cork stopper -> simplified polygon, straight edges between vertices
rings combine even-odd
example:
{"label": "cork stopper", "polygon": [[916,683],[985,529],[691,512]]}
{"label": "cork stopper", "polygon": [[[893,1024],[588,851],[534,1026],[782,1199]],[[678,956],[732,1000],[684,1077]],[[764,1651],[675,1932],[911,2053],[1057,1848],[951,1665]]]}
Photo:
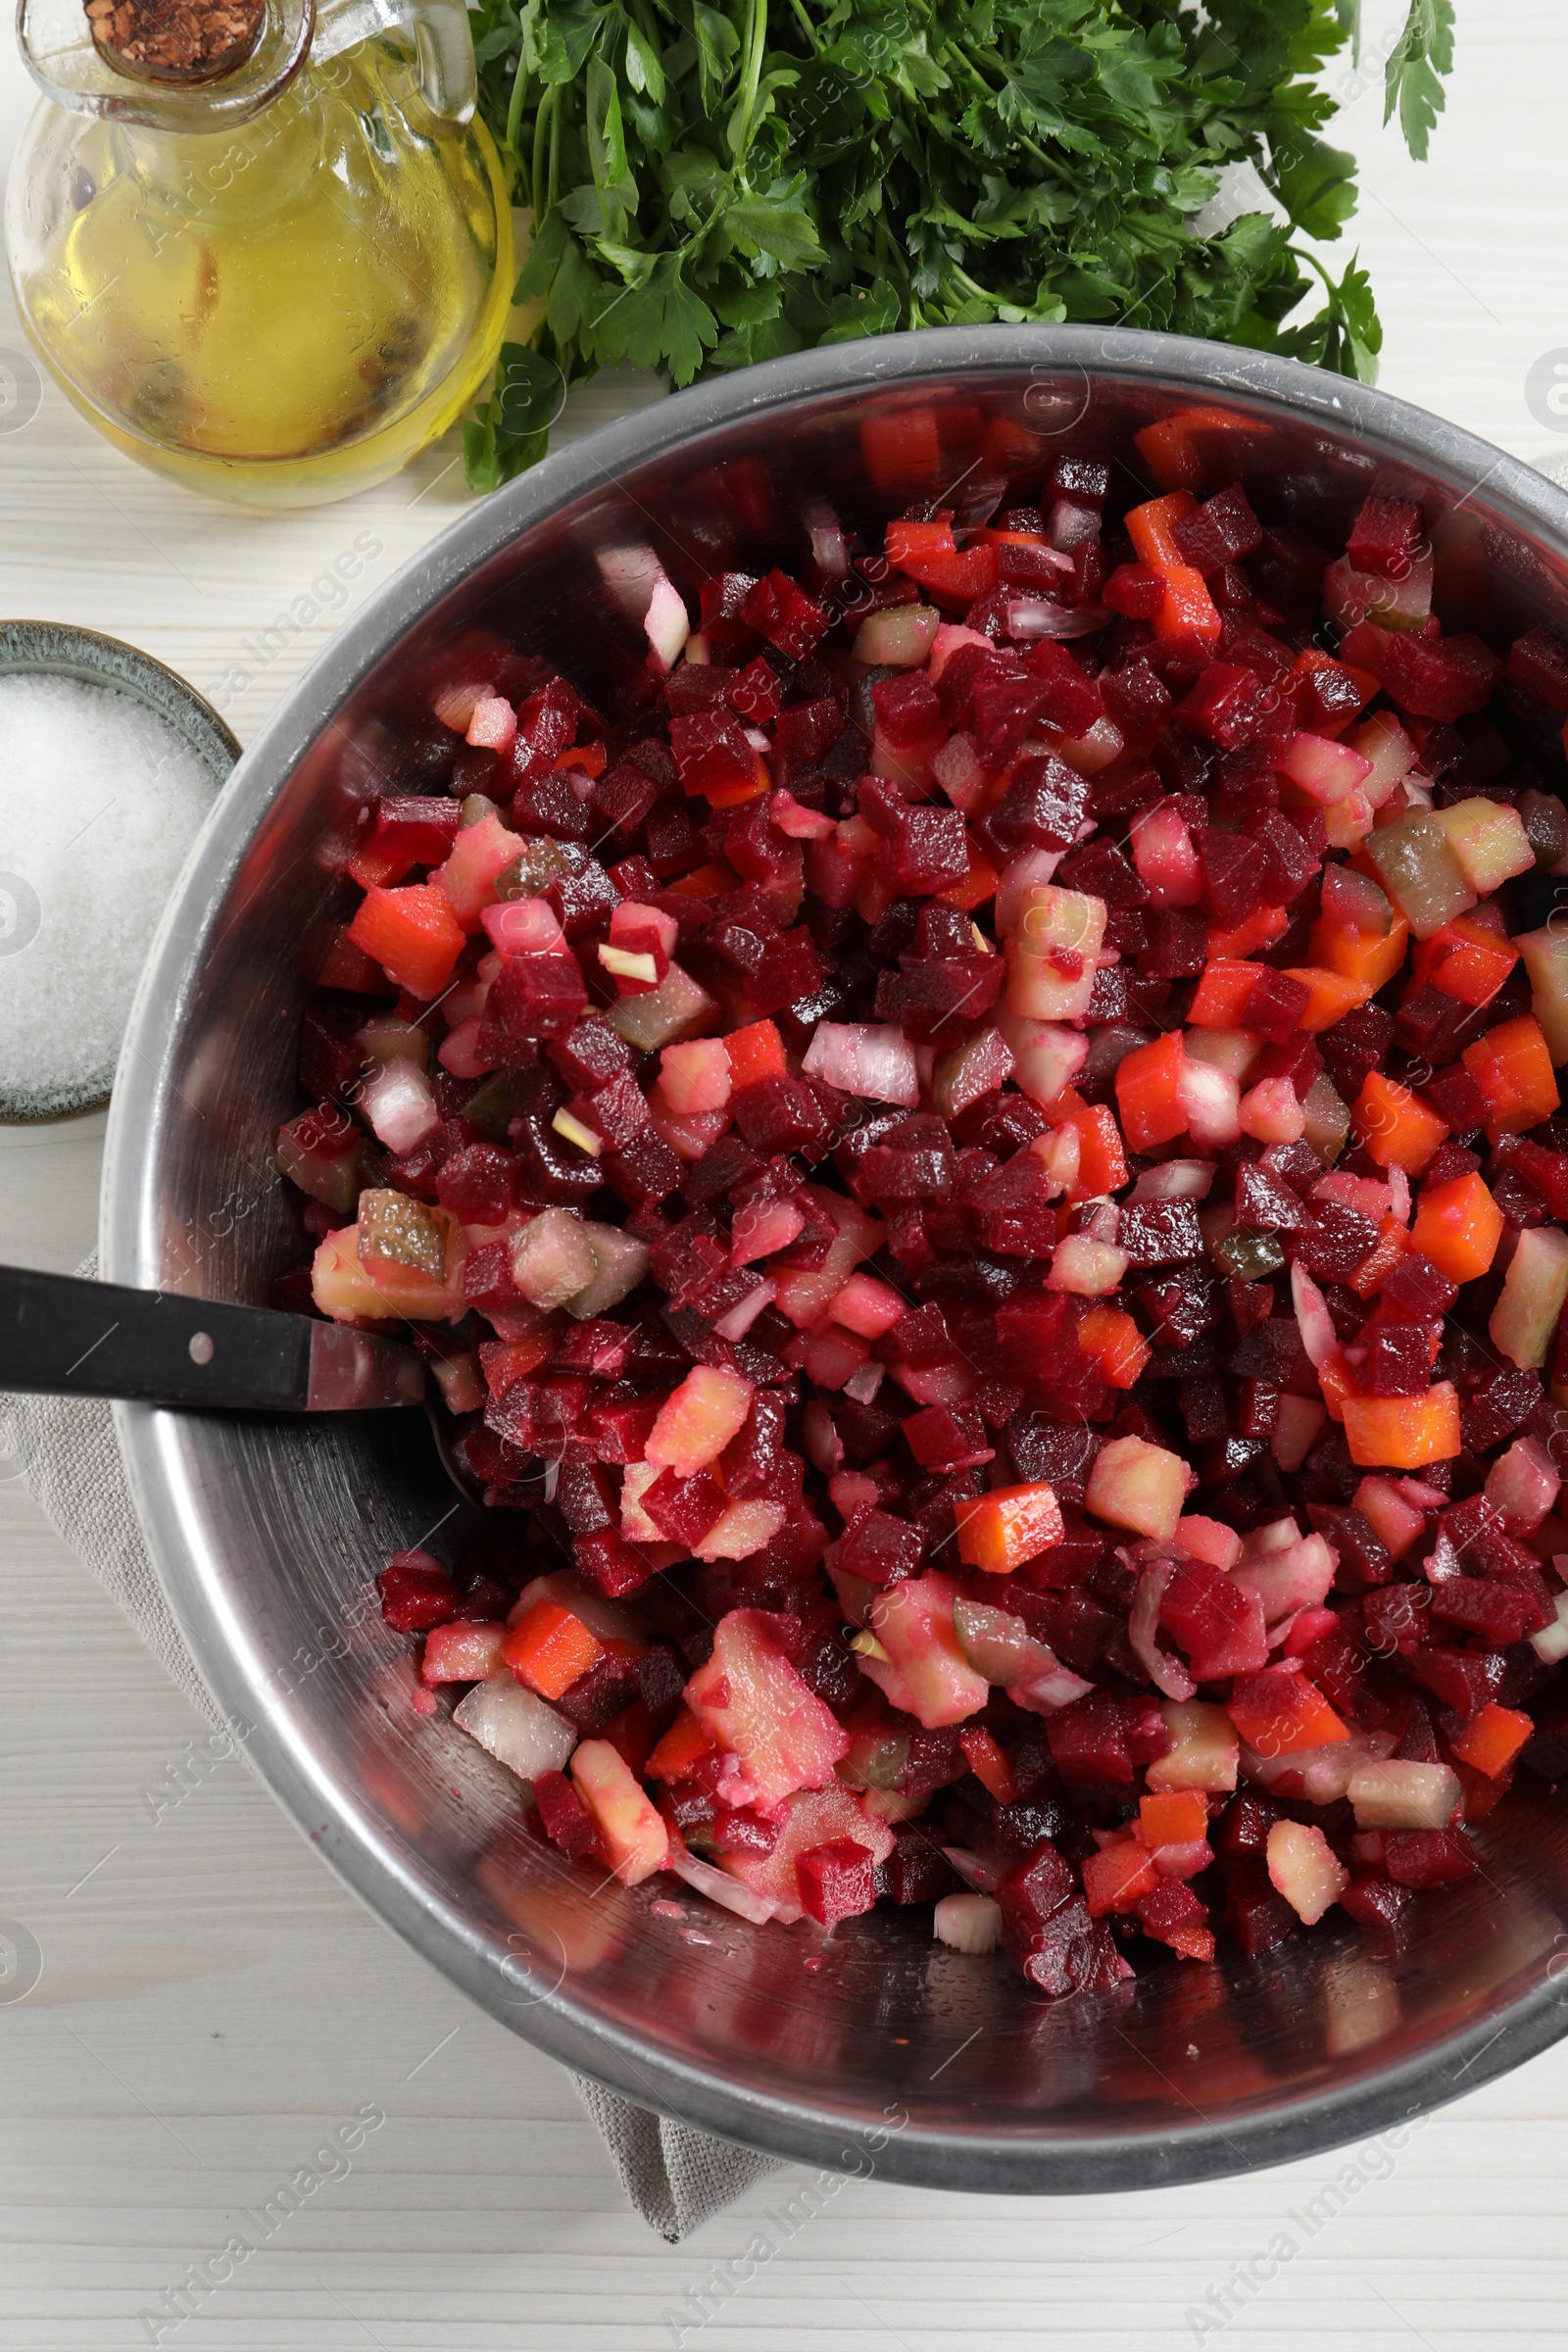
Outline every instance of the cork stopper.
{"label": "cork stopper", "polygon": [[94,45],[109,64],[131,77],[189,85],[217,81],[240,68],[254,51],[265,24],[266,0],[86,0],[86,17]]}

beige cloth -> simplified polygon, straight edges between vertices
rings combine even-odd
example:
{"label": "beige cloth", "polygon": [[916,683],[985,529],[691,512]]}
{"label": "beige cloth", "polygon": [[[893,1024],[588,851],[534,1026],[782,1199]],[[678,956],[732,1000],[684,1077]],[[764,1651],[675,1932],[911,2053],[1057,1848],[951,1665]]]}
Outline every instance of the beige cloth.
{"label": "beige cloth", "polygon": [[[217,1726],[220,1714],[187,1651],[144,1545],[131,1501],[109,1403],[91,1399],[0,1396],[0,1448],[16,1462],[26,1486],[63,1541],[82,1559],[190,1703]],[[647,2111],[583,2078],[571,2078],[584,2105],[605,2139],[627,2197],[642,2217],[670,2243],[677,2242],[717,2213],[778,2162]],[[97,1274],[94,1258],[77,1270],[86,1277]]]}

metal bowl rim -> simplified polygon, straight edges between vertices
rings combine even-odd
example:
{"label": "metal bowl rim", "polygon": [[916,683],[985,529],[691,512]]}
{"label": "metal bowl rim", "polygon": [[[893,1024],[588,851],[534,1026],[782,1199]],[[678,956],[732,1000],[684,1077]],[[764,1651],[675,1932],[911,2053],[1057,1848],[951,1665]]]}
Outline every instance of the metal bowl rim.
{"label": "metal bowl rim", "polygon": [[[1568,559],[1568,491],[1464,429],[1374,389],[1276,356],[1141,330],[1062,327],[933,329],[808,351],[680,392],[609,425],[547,460],[454,521],[347,621],[282,702],[229,779],[157,933],[132,1008],[106,1144],[101,1223],[105,1279],[151,1285],[159,1276],[150,1150],[168,1094],[171,1043],[195,985],[207,935],[256,830],[309,744],[386,653],[437,602],[530,527],[618,474],[719,427],[855,385],[883,389],[1037,367],[1073,369],[1212,398],[1228,390],[1312,419],[1384,457],[1488,493],[1489,508]],[[871,2167],[882,2177],[934,2187],[1020,2193],[1087,2193],[1211,2178],[1285,2162],[1394,2128],[1495,2078],[1568,2034],[1568,1979],[1549,1981],[1414,2060],[1219,2125],[1094,2137],[910,2128],[888,2137]],[[220,1709],[259,1725],[248,1746],[269,1788],[365,1905],[498,2020],[514,2027],[498,1972],[457,1907],[430,1897],[317,1769],[308,1748],[261,1706],[184,1520],[172,1416],[141,1406],[116,1405],[117,1424],[143,1531],[167,1596]],[[527,2010],[527,2039],[612,2090],[662,2114],[789,2160],[856,2170],[856,2127],[820,2104],[755,2091],[717,2072],[663,2058],[634,2036],[609,2029],[566,1997],[542,1993]]]}

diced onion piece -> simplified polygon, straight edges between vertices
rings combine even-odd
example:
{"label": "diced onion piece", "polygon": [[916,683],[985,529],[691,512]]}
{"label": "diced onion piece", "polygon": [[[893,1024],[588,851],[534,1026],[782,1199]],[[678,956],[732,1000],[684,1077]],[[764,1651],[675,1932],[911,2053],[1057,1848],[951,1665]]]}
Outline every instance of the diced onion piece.
{"label": "diced onion piece", "polygon": [[431,1082],[423,1071],[400,1056],[384,1064],[365,1083],[359,1104],[378,1141],[399,1156],[410,1152],[440,1124],[440,1114]]}
{"label": "diced onion piece", "polygon": [[1000,1904],[988,1893],[969,1892],[943,1897],[934,1906],[933,1929],[936,1939],[957,1951],[972,1955],[988,1953],[998,1948],[1002,1937],[1002,1916]]}
{"label": "diced onion piece", "polygon": [[563,1770],[578,1740],[575,1728],[506,1671],[494,1679],[475,1685],[454,1710],[454,1722],[519,1778],[531,1781],[546,1772]]}
{"label": "diced onion piece", "polygon": [[899,1026],[819,1021],[801,1064],[805,1074],[849,1094],[915,1109],[919,1102],[919,1075],[913,1049]]}

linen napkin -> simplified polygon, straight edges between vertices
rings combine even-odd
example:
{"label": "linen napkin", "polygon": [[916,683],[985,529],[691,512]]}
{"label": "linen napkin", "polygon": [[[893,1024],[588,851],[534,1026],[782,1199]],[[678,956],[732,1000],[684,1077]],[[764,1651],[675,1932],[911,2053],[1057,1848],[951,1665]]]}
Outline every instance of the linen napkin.
{"label": "linen napkin", "polygon": [[[0,1395],[0,1453],[10,1458],[57,1534],[85,1563],[190,1703],[217,1727],[221,1718],[184,1644],[148,1555],[133,1509],[110,1405],[102,1400]],[[779,2168],[778,2161],[648,2111],[590,2081],[573,2075],[574,2087],[607,2145],[628,2200],[651,2227],[673,2245],[719,2212],[757,2180]],[[96,1255],[76,1270],[85,1278],[97,1277]]]}

